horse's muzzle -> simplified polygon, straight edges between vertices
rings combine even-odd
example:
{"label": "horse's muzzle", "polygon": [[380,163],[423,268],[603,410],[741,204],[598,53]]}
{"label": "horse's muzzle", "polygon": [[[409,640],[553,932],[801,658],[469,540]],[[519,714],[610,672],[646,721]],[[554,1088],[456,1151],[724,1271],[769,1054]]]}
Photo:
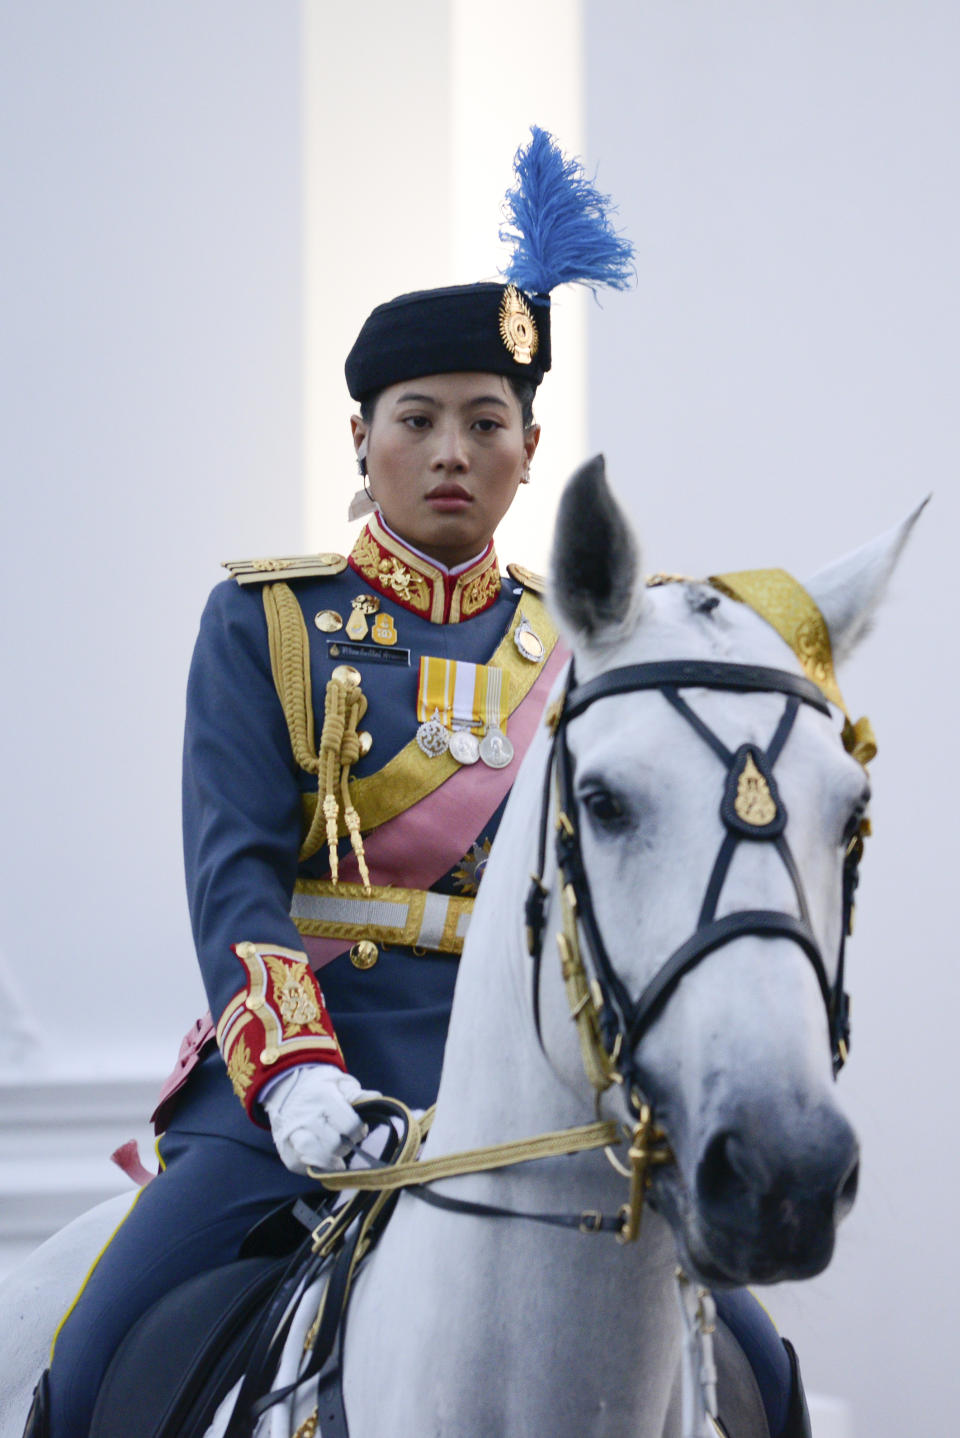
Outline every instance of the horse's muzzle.
{"label": "horse's muzzle", "polygon": [[810,1277],[825,1268],[832,1255],[837,1225],[853,1205],[858,1181],[859,1153],[856,1136],[843,1115],[830,1108],[791,1134],[771,1115],[755,1114],[714,1130],[703,1146],[696,1166],[690,1218],[684,1237],[698,1269],[710,1271],[711,1281],[764,1283]]}

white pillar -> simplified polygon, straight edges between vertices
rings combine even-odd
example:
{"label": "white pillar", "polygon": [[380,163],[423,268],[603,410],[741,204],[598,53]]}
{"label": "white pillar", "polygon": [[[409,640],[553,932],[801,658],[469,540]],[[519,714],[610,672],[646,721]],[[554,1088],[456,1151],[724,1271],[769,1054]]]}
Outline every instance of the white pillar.
{"label": "white pillar", "polygon": [[[554,132],[566,151],[583,152],[579,0],[495,0],[481,7],[466,0],[428,0],[417,7],[414,37],[409,13],[387,0],[337,6],[305,0],[305,112],[304,185],[306,200],[305,443],[305,523],[308,548],[347,550],[356,529],[345,521],[347,503],[357,484],[347,422],[353,408],[343,378],[343,361],[370,308],[407,290],[493,278],[506,253],[498,240],[501,200],[512,179],[511,159],[534,122]],[[580,292],[558,292],[553,308],[553,368],[541,388],[536,407],[544,432],[531,483],[500,528],[500,558],[543,567],[559,486],[585,453],[586,429],[585,298]]]}

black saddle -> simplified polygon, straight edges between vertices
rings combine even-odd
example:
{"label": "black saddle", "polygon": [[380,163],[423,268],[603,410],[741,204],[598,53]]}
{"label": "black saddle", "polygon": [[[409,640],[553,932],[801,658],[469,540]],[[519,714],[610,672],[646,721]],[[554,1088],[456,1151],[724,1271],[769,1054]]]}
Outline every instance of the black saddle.
{"label": "black saddle", "polygon": [[258,1334],[262,1317],[287,1269],[287,1258],[249,1257],[196,1276],[158,1301],[130,1330],[110,1364],[99,1393],[90,1430],[90,1438],[201,1438],[222,1398],[243,1374]]}
{"label": "black saddle", "polygon": [[[227,1433],[233,1438],[249,1433],[269,1403],[270,1378],[285,1340],[296,1297],[328,1266],[330,1275],[322,1321],[300,1381],[317,1374],[332,1396],[321,1405],[328,1425],[347,1433],[338,1379],[343,1315],[362,1238],[368,1252],[396,1202],[396,1194],[385,1201],[374,1192],[355,1193],[342,1205],[329,1195],[318,1210],[301,1199],[286,1202],[250,1231],[237,1261],[195,1276],[159,1300],[132,1327],[111,1360],[97,1398],[88,1438],[201,1438],[221,1400],[240,1378],[244,1379]],[[391,1122],[399,1106],[382,1098],[363,1102],[364,1117],[385,1123],[382,1162],[390,1162],[402,1143]]]}

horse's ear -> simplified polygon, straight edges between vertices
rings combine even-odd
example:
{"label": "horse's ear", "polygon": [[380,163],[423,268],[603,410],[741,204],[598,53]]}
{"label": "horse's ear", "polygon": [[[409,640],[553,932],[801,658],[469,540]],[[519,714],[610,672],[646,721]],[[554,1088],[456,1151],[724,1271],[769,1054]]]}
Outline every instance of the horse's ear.
{"label": "horse's ear", "polygon": [[834,661],[841,665],[870,630],[875,613],[885,593],[888,583],[916,521],[929,500],[929,495],[904,521],[865,545],[818,572],[805,583],[805,587],[824,616],[830,635]]}
{"label": "horse's ear", "polygon": [[569,480],[560,500],[550,566],[550,592],[553,610],[570,640],[590,647],[616,642],[632,629],[644,599],[639,547],[631,525],[607,483],[603,455],[598,455],[580,467]]}

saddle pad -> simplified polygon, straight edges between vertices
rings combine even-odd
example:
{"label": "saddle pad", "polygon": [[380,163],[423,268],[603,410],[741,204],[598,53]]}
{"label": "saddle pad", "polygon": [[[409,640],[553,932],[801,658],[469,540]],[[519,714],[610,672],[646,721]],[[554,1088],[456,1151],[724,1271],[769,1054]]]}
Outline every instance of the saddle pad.
{"label": "saddle pad", "polygon": [[723,1432],[733,1438],[770,1438],[770,1431],[762,1398],[754,1373],[744,1352],[731,1330],[718,1315],[714,1336],[714,1359],[717,1370],[717,1394],[719,1417]]}
{"label": "saddle pad", "polygon": [[137,1321],[117,1350],[101,1385],[88,1438],[199,1438],[209,1425],[218,1402],[242,1374],[246,1357],[257,1333],[257,1320],[286,1269],[288,1258],[245,1258],[191,1278],[160,1300]]}

